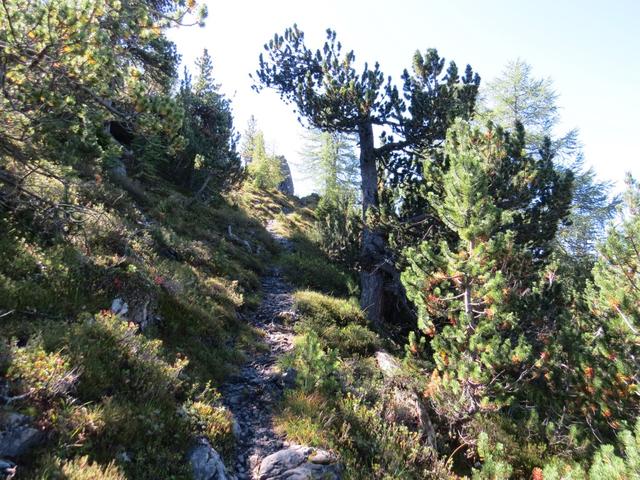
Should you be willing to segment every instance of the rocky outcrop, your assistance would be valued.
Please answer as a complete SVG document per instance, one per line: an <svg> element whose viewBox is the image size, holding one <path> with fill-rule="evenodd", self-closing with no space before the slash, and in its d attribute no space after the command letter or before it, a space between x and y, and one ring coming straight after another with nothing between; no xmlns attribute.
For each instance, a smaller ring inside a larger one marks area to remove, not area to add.
<svg viewBox="0 0 640 480"><path fill-rule="evenodd" d="M226 471L224 464L219 454L213 448L205 438L200 438L196 445L192 447L188 454L188 459L191 466L194 480L227 480Z"/></svg>
<svg viewBox="0 0 640 480"><path fill-rule="evenodd" d="M300 198L300 204L304 207L313 208L317 207L318 204L321 198L319 194L315 193L311 193L311 194L304 197Z"/></svg>
<svg viewBox="0 0 640 480"><path fill-rule="evenodd" d="M341 467L336 456L330 452L305 446L294 445L268 456L261 462L258 474L258 480L340 480Z"/></svg>
<svg viewBox="0 0 640 480"><path fill-rule="evenodd" d="M25 415L13 412L9 412L0 414L0 457L16 458L22 456L32 448L40 443L44 437L43 432L32 425L31 418Z"/></svg>
<svg viewBox="0 0 640 480"><path fill-rule="evenodd" d="M283 181L278 185L277 189L282 193L286 195L293 196L294 194L294 186L290 168L288 162L284 156L279 156L277 157L280 162L280 170L283 177Z"/></svg>

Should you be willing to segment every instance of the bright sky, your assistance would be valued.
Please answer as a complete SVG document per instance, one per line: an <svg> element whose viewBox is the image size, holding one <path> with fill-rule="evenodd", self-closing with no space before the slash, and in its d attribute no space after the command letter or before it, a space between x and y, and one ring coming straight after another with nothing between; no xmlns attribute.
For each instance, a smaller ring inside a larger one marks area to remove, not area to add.
<svg viewBox="0 0 640 480"><path fill-rule="evenodd" d="M397 79L404 68L408 68L415 49L437 48L442 57L455 60L461 71L468 62L485 82L500 74L507 61L519 57L532 65L535 77L551 77L558 93L564 130L578 127L587 164L594 166L600 178L621 183L627 170L640 177L639 128L637 117L640 110L640 0L634 0L436 0L326 0L319 2L284 0L237 0L218 2L208 0L209 14L205 27L182 28L168 32L187 66L207 47L214 60L214 73L223 93L231 98L237 131L243 133L250 115L254 115L276 153L284 154L292 165L297 194L304 195L312 188L310 182L302 180L296 167L302 147L302 129L291 110L273 91L253 92L249 73L255 72L265 42L295 22L304 31L308 47L315 49L322 46L326 28L330 27L336 30L345 50L353 49L358 61L379 62L385 74Z"/></svg>

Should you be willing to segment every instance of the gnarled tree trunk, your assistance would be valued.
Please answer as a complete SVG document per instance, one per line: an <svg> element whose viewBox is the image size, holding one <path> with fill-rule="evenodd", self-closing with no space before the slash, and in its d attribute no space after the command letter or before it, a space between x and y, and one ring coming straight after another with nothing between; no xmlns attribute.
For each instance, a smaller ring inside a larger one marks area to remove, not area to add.
<svg viewBox="0 0 640 480"><path fill-rule="evenodd" d="M368 122L360 125L358 130L360 146L360 158L362 201L364 227L361 254L361 296L360 303L368 318L374 325L381 326L383 319L383 293L384 281L383 272L380 268L384 259L383 255L385 243L382 233L376 228L371 226L367 220L367 213L370 208L377 212L379 206L376 158L372 124Z"/></svg>

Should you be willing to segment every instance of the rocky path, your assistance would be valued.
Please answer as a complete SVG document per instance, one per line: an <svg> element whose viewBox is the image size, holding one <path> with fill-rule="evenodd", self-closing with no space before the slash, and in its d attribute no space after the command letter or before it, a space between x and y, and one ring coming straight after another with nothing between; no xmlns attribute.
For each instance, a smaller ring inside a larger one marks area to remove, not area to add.
<svg viewBox="0 0 640 480"><path fill-rule="evenodd" d="M265 352L258 354L245 365L238 374L231 378L221 389L225 403L236 419L237 453L233 469L236 473L228 475L230 479L247 480L259 478L257 470L265 457L287 447L283 439L274 432L272 417L273 405L281 398L284 387L293 380L286 375L281 375L276 368L277 359L292 349L293 334L290 327L286 326L282 320L291 314L292 302L292 287L285 282L277 268L272 268L262 279L262 287L264 298L261 305L248 321L264 333ZM275 232L275 224L271 222L266 226L274 238L284 249L291 249L289 241Z"/></svg>

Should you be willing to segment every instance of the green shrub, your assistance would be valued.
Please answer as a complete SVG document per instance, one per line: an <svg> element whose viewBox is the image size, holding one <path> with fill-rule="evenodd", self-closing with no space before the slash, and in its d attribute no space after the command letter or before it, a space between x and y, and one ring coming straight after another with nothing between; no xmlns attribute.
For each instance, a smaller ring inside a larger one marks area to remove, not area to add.
<svg viewBox="0 0 640 480"><path fill-rule="evenodd" d="M306 392L317 390L328 392L336 390L339 385L335 376L337 370L338 362L336 352L332 350L324 350L315 332L310 332L299 339L295 347L293 364L298 373L297 377L297 381L302 390Z"/></svg>
<svg viewBox="0 0 640 480"><path fill-rule="evenodd" d="M17 391L15 395L23 395L31 400L42 401L50 400L66 395L74 386L78 378L77 369L72 368L69 360L61 351L50 353L45 350L41 336L30 338L24 347L18 347L15 340L10 347L10 363L6 375L13 389Z"/></svg>
<svg viewBox="0 0 640 480"><path fill-rule="evenodd" d="M300 287L307 288L312 288L326 293L340 295L348 295L350 292L349 283L350 285L349 277L337 267L322 256L313 255L306 252L297 252L285 254L283 258L283 270L288 280Z"/></svg>
<svg viewBox="0 0 640 480"><path fill-rule="evenodd" d="M183 405L182 409L188 420L190 431L204 435L216 449L220 453L226 458L230 456L235 445L235 439L233 433L233 415L221 402L221 395L208 384L207 384L203 390Z"/></svg>
<svg viewBox="0 0 640 480"><path fill-rule="evenodd" d="M138 401L171 398L181 386L180 373L187 364L187 359L177 359L172 365L162 358L162 343L158 340L151 340L138 333L137 327L108 312L104 312L84 320L72 329L69 336L70 353L75 363L81 366L83 372L78 390L81 398L88 400L97 400L106 395L119 394Z"/></svg>
<svg viewBox="0 0 640 480"><path fill-rule="evenodd" d="M127 478L113 462L109 463L104 467L95 462L91 462L87 455L71 460L54 459L51 465L43 469L44 471L37 477L41 480L59 479L70 480L127 480Z"/></svg>
<svg viewBox="0 0 640 480"><path fill-rule="evenodd" d="M340 431L349 436L345 443L351 457L351 468L357 472L353 478L399 479L415 480L448 478L448 471L443 461L438 459L437 452L426 446L419 433L410 431L404 426L387 422L384 418L382 406L379 402L370 406L360 399L349 394L340 401L340 409L343 420Z"/></svg>
<svg viewBox="0 0 640 480"><path fill-rule="evenodd" d="M479 437L477 443L477 448L478 454L482 462L482 466L480 470L474 470L473 476L473 480L508 480L513 472L511 465L504 461L504 447L501 443L491 444L486 433L482 432Z"/></svg>
<svg viewBox="0 0 640 480"><path fill-rule="evenodd" d="M365 318L359 306L351 302L322 294L320 293L306 290L296 292L294 298L294 306L298 313L303 317L311 321L315 324L324 326L335 325L343 327L353 323L363 325L367 324Z"/></svg>

